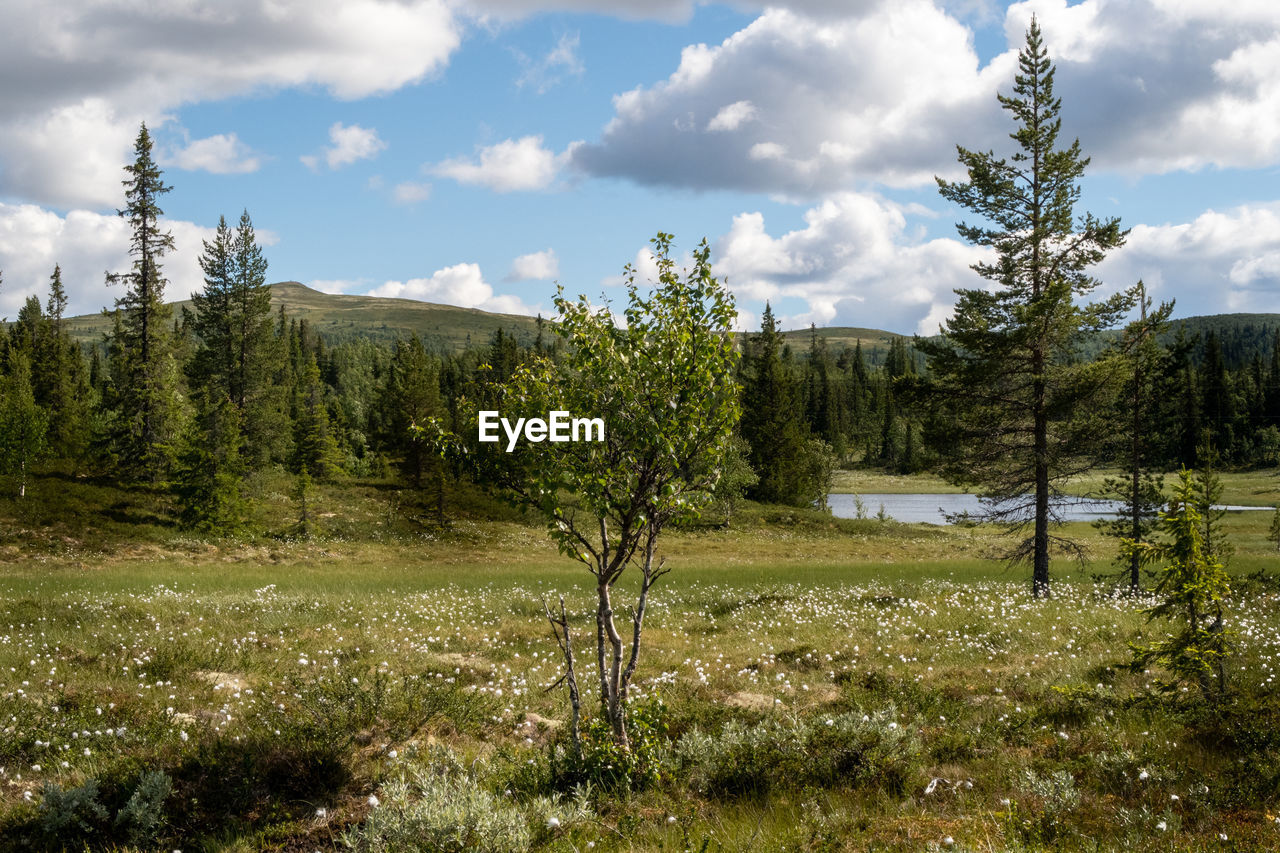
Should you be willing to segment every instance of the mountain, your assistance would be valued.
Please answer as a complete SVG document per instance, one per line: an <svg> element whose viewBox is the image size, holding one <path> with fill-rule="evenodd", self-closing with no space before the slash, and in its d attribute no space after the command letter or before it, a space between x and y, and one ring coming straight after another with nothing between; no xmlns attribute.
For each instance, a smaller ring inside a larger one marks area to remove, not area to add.
<svg viewBox="0 0 1280 853"><path fill-rule="evenodd" d="M351 337L364 337L386 341L416 333L429 348L452 352L486 343L500 327L524 343L532 342L537 335L537 320L528 316L492 313L479 310L407 299L322 293L295 281L271 284L273 311L283 307L288 317L307 320L313 328L332 342ZM111 325L111 318L103 313L69 318L66 323L73 337L84 343L99 343ZM173 303L176 317L181 318L183 308L191 310L191 300Z"/></svg>

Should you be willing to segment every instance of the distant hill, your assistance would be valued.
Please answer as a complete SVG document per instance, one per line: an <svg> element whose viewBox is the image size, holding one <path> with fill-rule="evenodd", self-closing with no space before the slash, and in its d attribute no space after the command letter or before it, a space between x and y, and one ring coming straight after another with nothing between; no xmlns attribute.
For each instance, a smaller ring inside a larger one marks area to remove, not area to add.
<svg viewBox="0 0 1280 853"><path fill-rule="evenodd" d="M523 343L531 343L537 335L537 321L529 316L494 313L409 299L323 293L295 281L271 284L274 311L283 306L290 317L308 320L314 329L333 342L356 336L386 341L416 333L431 348L449 353L486 343L500 327ZM1230 366L1237 367L1259 353L1268 358L1280 321L1280 314L1223 314L1174 319L1173 329L1182 328L1188 337L1203 336L1213 330L1222 339L1224 354ZM893 340L907 336L873 328L829 327L815 330L834 354L860 341L869 364L881 361ZM99 343L112 321L102 313L71 317L66 322L73 337L85 343ZM808 352L814 329L804 328L784 332L784 339L798 356ZM1098 343L1088 348L1092 354L1117 333L1104 333ZM177 315L191 304L190 300L174 303Z"/></svg>
<svg viewBox="0 0 1280 853"><path fill-rule="evenodd" d="M332 342L355 336L387 341L415 333L432 349L451 352L486 343L500 327L524 343L533 342L537 332L536 319L528 316L492 313L479 310L407 299L322 293L295 281L271 284L273 311L283 306L289 317L307 320L315 330ZM75 316L66 321L73 337L85 343L98 343L111 325L110 318L102 314ZM182 308L191 308L191 300L174 302L175 316L181 316Z"/></svg>

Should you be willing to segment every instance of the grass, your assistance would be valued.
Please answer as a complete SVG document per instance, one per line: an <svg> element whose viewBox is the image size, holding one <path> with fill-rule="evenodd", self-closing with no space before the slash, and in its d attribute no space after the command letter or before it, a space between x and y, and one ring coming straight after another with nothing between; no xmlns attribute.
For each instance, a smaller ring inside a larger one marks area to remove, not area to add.
<svg viewBox="0 0 1280 853"><path fill-rule="evenodd" d="M830 519L815 512L746 506L728 531L709 526L670 533L663 548L673 571L655 591L639 673L639 700L662 699L654 745L661 781L630 793L597 789L580 802L554 788L548 751L562 735L568 699L552 685L563 667L541 611L541 599L565 593L583 668L590 666L592 591L584 570L557 554L539 527L512 517L460 521L444 531L395 518L379 484L347 484L320 491L332 513L325 536L312 542L267 535L246 541L199 540L174 531L157 497L112 495L106 485L48 480L45 510L0 508L0 849L133 849L260 850L406 849L404 838L443 837L487 814L497 850L803 850L1272 849L1279 845L1280 706L1275 694L1280 655L1280 593L1243 576L1278 564L1262 512L1229 516L1238 588L1232 623L1241 649L1230 674L1238 690L1230 705L1208 714L1193 691L1160 692L1161 672L1128 672L1126 645L1148 641L1166 629L1141 613L1146 602L1113 597L1090 577L1105 568L1112 548L1083 523L1070 530L1090 544L1096 562L1079 568L1058 560L1054 597L1033 601L1022 573L984 558L1000 541L992 530ZM171 780L160 827L148 842L112 823L154 770ZM44 832L46 784L74 793L93 780L106 822L76 808L73 795L49 800L99 833ZM100 499L125 504L106 534L56 512L59 501L85 507ZM262 483L263 518L286 527L290 507ZM1241 494L1268 481L1231 475L1227 487ZM590 669L580 675L591 712Z"/></svg>

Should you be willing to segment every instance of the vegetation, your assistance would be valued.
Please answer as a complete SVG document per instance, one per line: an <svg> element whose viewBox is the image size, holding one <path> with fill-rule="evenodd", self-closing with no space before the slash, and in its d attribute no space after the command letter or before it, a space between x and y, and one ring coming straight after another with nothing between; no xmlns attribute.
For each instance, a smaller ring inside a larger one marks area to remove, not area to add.
<svg viewBox="0 0 1280 853"><path fill-rule="evenodd" d="M162 256L173 246L156 202L167 191L142 126L124 187L133 261L115 310L90 322L69 317L60 267L52 270L47 303L31 296L0 340L0 850L920 850L1273 849L1280 844L1280 708L1275 701L1280 624L1273 567L1280 515L1225 513L1223 502L1274 505L1280 450L1280 328L1249 316L1176 321L1137 290L1138 319L1115 332L1124 300L1077 306L1095 284L1086 269L1124 238L1116 220L1072 219L1086 160L1076 144L1061 150L1052 70L1033 22L1011 98L1020 149L1008 160L960 149L970 177L942 192L990 222L961 232L997 253L980 271L995 289L966 291L942 338L924 342L859 328L782 332L768 308L759 333L731 335L735 310L703 243L677 272L670 235L654 240L660 280L645 294L630 271L622 323L604 308L558 296L556 323L272 285L247 211L203 245L204 289L175 316L163 302ZM1030 590L989 559L1003 535L996 525L902 525L885 516L836 520L823 507L828 491L941 491L974 483L1007 506L1031 507ZM475 441L480 409L516 418L562 410L606 423L600 443L523 445L510 454ZM1124 519L1060 529L1082 560L1047 596L1050 498L1067 493L1118 497ZM594 628L597 678L578 681L577 657ZM1128 596L1090 581L1090 569L1120 566ZM1183 465L1171 503L1162 494L1162 472Z"/></svg>
<svg viewBox="0 0 1280 853"><path fill-rule="evenodd" d="M1058 148L1060 100L1054 96L1054 72L1033 17L1019 61L1013 96L998 96L1018 125L1012 136L1020 148L1008 159L997 159L993 153L957 149L969 179L959 184L938 180L942 196L990 221L990 225L959 224L960 234L974 244L995 249L996 261L976 263L973 269L995 287L959 290L955 313L944 325L941 340L920 344L929 359L930 381L922 389L927 400L947 413L936 421L951 439L943 464L951 479L980 486L987 501L983 517L1006 524L1021 539L1008 554L1011 560L1032 565L1032 588L1037 596L1049 592L1050 543L1069 546L1063 538L1050 536L1054 502L1064 480L1093 466L1089 440L1099 432L1092 418L1106 386L1105 362L1077 363L1073 357L1086 335L1111 326L1131 305L1126 295L1083 307L1075 303L1100 285L1087 271L1126 238L1117 219L1099 220L1087 213L1077 221L1074 212L1088 159L1081 155L1078 139L1065 149Z"/></svg>
<svg viewBox="0 0 1280 853"><path fill-rule="evenodd" d="M629 297L620 328L607 306L595 309L584 297L573 303L558 294L556 331L565 346L559 365L543 356L528 361L511 379L500 410L509 417L536 417L547 412L587 413L603 421L601 441L529 444L506 475L504 488L548 519L550 535L565 555L585 565L596 587L596 657L602 714L618 747L628 751L627 696L636 672L651 588L667 571L658 554L659 541L669 526L693 519L711 503L728 455L739 412L732 375L738 357L729 333L736 312L729 292L712 276L709 246L704 242L693 255L693 266L680 275L670 255L672 237L660 233L652 240L659 278L651 294L642 294L630 266L625 273ZM615 620L614 588L632 563L640 573L640 590L631 611L630 646L627 650ZM563 634L568 689L576 704L578 693L568 622L557 623ZM579 755L576 708L572 730ZM498 455L500 447L473 450Z"/></svg>

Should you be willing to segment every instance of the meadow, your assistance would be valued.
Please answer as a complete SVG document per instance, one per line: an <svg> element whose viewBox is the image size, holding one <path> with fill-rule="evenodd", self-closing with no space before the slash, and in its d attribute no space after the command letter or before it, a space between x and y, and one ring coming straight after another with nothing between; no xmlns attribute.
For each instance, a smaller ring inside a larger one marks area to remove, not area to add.
<svg viewBox="0 0 1280 853"><path fill-rule="evenodd" d="M321 494L321 529L312 540L270 535L242 541L188 539L117 494L115 528L83 529L69 506L105 498L47 477L26 509L6 508L0 546L0 849L217 850L1263 850L1280 848L1280 592L1267 512L1229 516L1234 584L1229 623L1237 644L1228 698L1210 703L1163 672L1129 668L1128 644L1149 642L1169 629L1143 614L1152 600L1121 597L1100 580L1114 548L1083 523L1069 530L1090 544L1092 563L1056 562L1053 597L1034 600L1023 572L988 558L1000 541L994 530L832 519L817 512L746 505L727 529L711 523L669 534L663 549L673 570L653 592L633 707L634 755L620 756L586 723L584 762L568 760L565 691L552 688L564 668L542 607L564 594L577 646L585 710L592 712L593 591L586 571L558 554L539 525L511 514L477 513L442 530L405 521L412 513L378 484L348 484ZM1261 503L1275 474L1226 477L1230 502ZM267 484L264 504L284 520L289 510Z"/></svg>

